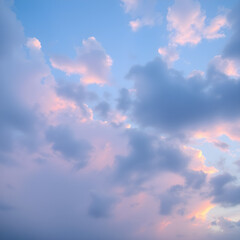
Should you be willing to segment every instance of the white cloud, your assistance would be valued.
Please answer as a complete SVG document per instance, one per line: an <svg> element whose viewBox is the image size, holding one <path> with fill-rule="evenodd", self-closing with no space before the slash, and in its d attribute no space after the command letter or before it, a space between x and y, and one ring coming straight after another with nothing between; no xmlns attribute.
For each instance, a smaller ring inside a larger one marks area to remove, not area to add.
<svg viewBox="0 0 240 240"><path fill-rule="evenodd" d="M86 40L82 40L82 47L77 48L77 55L76 59L71 59L65 56L59 57L54 57L50 59L51 63L53 67L63 71L68 75L77 74L82 76L81 81L84 84L98 84L102 85L108 82L109 77L110 73L110 68L112 64L112 60L110 56L106 54L105 50L97 40L93 37L90 37Z"/></svg>

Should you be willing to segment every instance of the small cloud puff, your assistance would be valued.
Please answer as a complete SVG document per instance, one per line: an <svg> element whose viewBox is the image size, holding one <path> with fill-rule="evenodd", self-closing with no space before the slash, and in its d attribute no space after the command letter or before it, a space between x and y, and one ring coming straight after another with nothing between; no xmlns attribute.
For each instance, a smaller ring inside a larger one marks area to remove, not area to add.
<svg viewBox="0 0 240 240"><path fill-rule="evenodd" d="M41 48L41 43L38 39L34 37L35 38L28 38L26 45L28 48L33 49L40 50Z"/></svg>
<svg viewBox="0 0 240 240"><path fill-rule="evenodd" d="M129 21L129 24L131 28L134 32L138 31L141 27L146 26L153 26L161 22L161 15L155 10L156 0L121 0L124 8L125 12L130 14L134 20Z"/></svg>

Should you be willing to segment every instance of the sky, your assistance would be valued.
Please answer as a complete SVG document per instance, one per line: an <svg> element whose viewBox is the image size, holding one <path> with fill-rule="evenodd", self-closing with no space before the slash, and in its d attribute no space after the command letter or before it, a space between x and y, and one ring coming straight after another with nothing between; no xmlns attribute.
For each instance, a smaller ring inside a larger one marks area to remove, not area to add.
<svg viewBox="0 0 240 240"><path fill-rule="evenodd" d="M5 240L123 240L227 240L239 240L240 236L240 16L240 0L106 0L102 1L96 0L0 0L0 239Z"/></svg>

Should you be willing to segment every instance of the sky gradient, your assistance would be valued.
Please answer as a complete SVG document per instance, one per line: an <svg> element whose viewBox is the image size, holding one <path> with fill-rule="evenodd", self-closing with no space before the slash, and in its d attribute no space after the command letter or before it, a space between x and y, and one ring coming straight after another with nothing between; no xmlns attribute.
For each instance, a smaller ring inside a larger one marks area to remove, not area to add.
<svg viewBox="0 0 240 240"><path fill-rule="evenodd" d="M161 240L240 240L240 14L240 2L236 0L171 0L167 1L159 0L42 0L0 0L0 240L7 240Z"/></svg>

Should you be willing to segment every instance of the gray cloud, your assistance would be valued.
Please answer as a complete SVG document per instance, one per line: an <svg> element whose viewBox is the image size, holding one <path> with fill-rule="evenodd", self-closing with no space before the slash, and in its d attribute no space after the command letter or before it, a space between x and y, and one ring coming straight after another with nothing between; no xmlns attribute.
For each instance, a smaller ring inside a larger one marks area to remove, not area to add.
<svg viewBox="0 0 240 240"><path fill-rule="evenodd" d="M95 101L98 97L96 96L98 95L93 92L91 92L87 91L85 87L79 83L68 81L63 81L63 80L57 82L56 91L59 96L64 98L68 100L74 101L76 104L81 110L84 116L86 116L89 114L84 103L88 101Z"/></svg>
<svg viewBox="0 0 240 240"><path fill-rule="evenodd" d="M170 188L170 189L160 196L161 203L160 206L159 213L162 215L167 215L171 214L174 207L180 203L184 201L185 200L181 197L182 189L183 191L183 186L179 185L176 185Z"/></svg>
<svg viewBox="0 0 240 240"><path fill-rule="evenodd" d="M116 156L116 175L118 180L123 182L139 184L149 178L162 171L167 171L181 174L185 175L184 174L191 159L187 156L180 150L176 144L162 140L157 139L154 137L145 133L135 130L129 130L127 133L129 140L130 153L126 156L120 155Z"/></svg>
<svg viewBox="0 0 240 240"><path fill-rule="evenodd" d="M184 173L184 174L186 181L186 186L189 187L193 188L194 189L200 189L206 182L206 180L207 174L206 174L202 171L193 171L189 170Z"/></svg>
<svg viewBox="0 0 240 240"><path fill-rule="evenodd" d="M53 143L52 148L56 151L60 152L64 157L67 161L74 160L76 161L76 167L80 168L85 166L90 157L90 153L93 148L89 142L83 139L80 139L75 137L73 132L71 131L69 127L61 125L55 127L51 127L47 130L46 135L47 140Z"/></svg>
<svg viewBox="0 0 240 240"><path fill-rule="evenodd" d="M181 73L173 69L168 69L165 63L161 59L157 58L144 66L135 66L129 72L128 77L134 80L136 92L136 99L133 108L133 117L140 125L147 126L156 127L169 132L176 133L176 131L199 128L199 127L222 121L231 121L240 117L240 110L239 106L240 100L240 81L233 81L225 75L218 72L213 66L209 66L206 78L202 78L199 74L188 79L184 78Z"/></svg>
<svg viewBox="0 0 240 240"><path fill-rule="evenodd" d="M122 110L124 112L125 112L130 108L132 100L131 99L129 92L126 88L122 88L119 92L120 95L118 99L117 100L117 109Z"/></svg>
<svg viewBox="0 0 240 240"><path fill-rule="evenodd" d="M23 28L21 24L16 18L15 14L11 11L10 7L11 3L6 1L1 0L0 3L0 37L1 35L0 44L0 59L11 53L19 47L21 47L22 43L24 40Z"/></svg>
<svg viewBox="0 0 240 240"><path fill-rule="evenodd" d="M96 218L103 218L110 217L112 209L116 201L114 198L109 196L100 194L92 193L91 196L91 201L88 209L88 213L91 217Z"/></svg>
<svg viewBox="0 0 240 240"><path fill-rule="evenodd" d="M106 101L102 101L96 105L94 109L97 114L104 119L106 119L108 116L110 109L110 103L109 105Z"/></svg>
<svg viewBox="0 0 240 240"><path fill-rule="evenodd" d="M210 194L213 198L213 203L218 203L225 207L234 206L240 204L240 186L236 186L233 182L237 179L231 175L227 173L226 173L215 176L211 179L210 184L212 188L212 190Z"/></svg>
<svg viewBox="0 0 240 240"><path fill-rule="evenodd" d="M226 46L224 50L224 56L227 57L235 58L239 59L240 57L240 43L239 45L240 39L240 27L239 29L240 22L240 18L239 14L240 8L240 4L238 4L230 13L228 17L229 22L232 24L233 34L230 40Z"/></svg>

